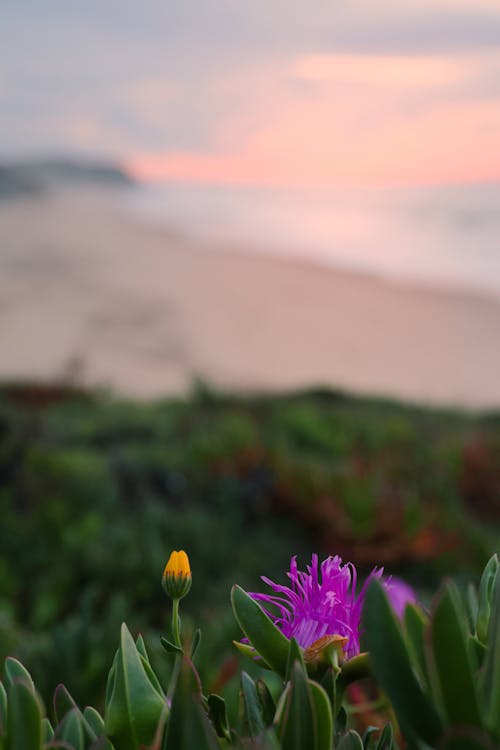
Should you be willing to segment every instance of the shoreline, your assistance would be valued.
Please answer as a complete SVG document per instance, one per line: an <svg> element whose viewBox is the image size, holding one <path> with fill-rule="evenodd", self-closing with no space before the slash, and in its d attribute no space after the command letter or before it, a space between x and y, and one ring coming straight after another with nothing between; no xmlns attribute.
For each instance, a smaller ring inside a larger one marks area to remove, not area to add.
<svg viewBox="0 0 500 750"><path fill-rule="evenodd" d="M0 380L55 380L73 372L84 386L108 386L119 394L148 398L186 393L197 377L216 388L236 392L273 392L319 386L432 405L485 409L500 407L500 298L479 291L432 286L328 267L306 259L230 246L195 241L123 210L105 192L74 190L63 196L55 193L41 199L9 201L0 205Z"/></svg>

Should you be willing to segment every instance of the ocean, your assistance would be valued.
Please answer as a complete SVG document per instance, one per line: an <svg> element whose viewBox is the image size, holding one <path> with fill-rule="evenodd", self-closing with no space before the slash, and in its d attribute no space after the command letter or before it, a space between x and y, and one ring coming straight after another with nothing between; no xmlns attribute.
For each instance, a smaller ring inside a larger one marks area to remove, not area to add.
<svg viewBox="0 0 500 750"><path fill-rule="evenodd" d="M137 185L125 198L127 209L151 221L165 225L189 237L202 240L207 246L305 258L323 265L439 286L477 289L500 295L500 184L471 184L393 188L299 188L179 184Z"/></svg>

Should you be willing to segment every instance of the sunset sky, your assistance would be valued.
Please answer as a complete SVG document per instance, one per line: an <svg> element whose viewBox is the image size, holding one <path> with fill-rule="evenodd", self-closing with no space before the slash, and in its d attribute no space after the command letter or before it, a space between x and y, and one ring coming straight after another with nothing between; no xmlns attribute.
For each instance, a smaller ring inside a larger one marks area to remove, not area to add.
<svg viewBox="0 0 500 750"><path fill-rule="evenodd" d="M137 176L145 179L264 184L382 184L500 180L500 2L496 0L369 0L352 2L291 0L160 0L88 0L84 2L21 0L2 7L0 87L0 157L69 154L112 157L124 160Z"/></svg>

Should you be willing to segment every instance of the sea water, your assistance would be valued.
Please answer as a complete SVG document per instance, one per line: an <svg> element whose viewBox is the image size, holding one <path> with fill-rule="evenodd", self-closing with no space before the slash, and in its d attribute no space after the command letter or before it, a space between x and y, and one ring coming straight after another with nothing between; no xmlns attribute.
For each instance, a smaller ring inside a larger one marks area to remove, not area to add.
<svg viewBox="0 0 500 750"><path fill-rule="evenodd" d="M152 221L159 222L210 247L301 257L329 266L431 284L484 290L500 296L500 183L392 188L300 188L183 184L138 185L126 198L128 208Z"/></svg>

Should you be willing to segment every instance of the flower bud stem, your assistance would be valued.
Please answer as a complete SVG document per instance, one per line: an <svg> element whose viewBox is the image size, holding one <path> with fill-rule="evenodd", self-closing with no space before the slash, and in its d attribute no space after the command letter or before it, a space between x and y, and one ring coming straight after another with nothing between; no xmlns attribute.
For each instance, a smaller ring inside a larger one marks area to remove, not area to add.
<svg viewBox="0 0 500 750"><path fill-rule="evenodd" d="M180 633L179 599L172 599L172 621L171 625L173 642L177 646L182 649L182 645ZM167 694L167 698L171 702L179 674L181 663L181 655L177 653L175 656L173 667Z"/></svg>
<svg viewBox="0 0 500 750"><path fill-rule="evenodd" d="M173 641L175 645L182 649L182 644L180 636L180 627L179 604L180 599L173 599L172 618L172 629Z"/></svg>

